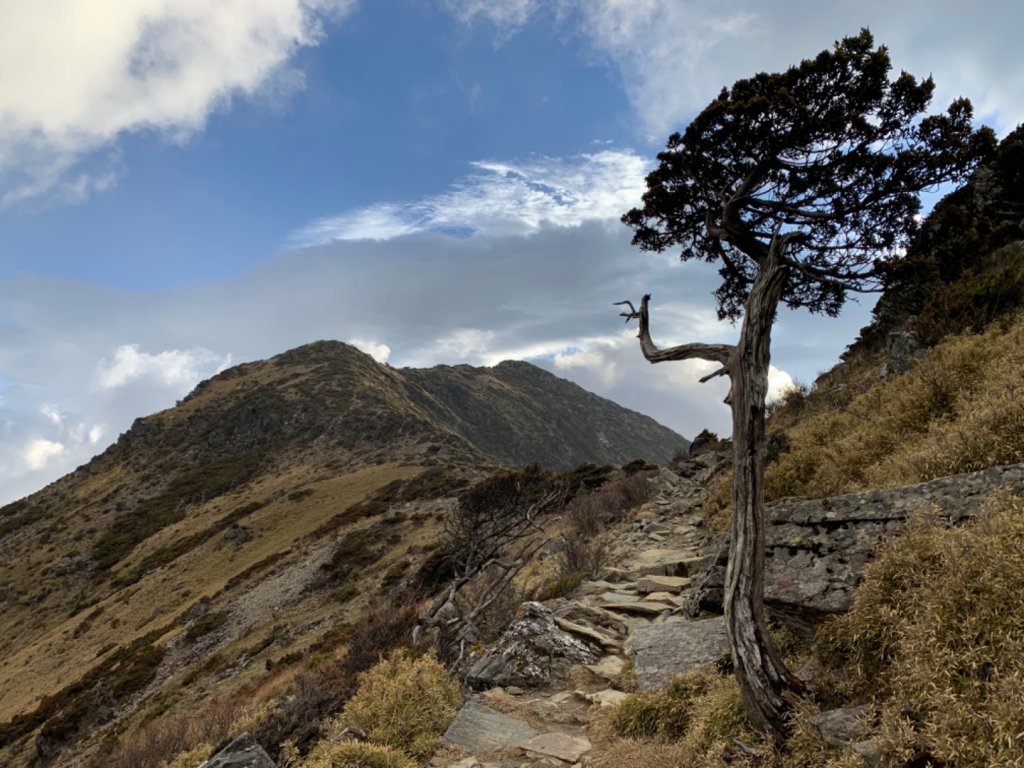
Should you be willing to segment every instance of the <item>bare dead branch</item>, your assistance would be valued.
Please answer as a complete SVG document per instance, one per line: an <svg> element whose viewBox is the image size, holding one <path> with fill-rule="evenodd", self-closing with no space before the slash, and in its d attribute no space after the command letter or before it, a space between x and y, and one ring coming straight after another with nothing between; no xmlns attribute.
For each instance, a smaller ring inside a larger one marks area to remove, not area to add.
<svg viewBox="0 0 1024 768"><path fill-rule="evenodd" d="M644 356L650 363L691 359L702 359L719 363L725 373L718 373L714 375L726 375L729 371L730 359L735 349L734 345L693 343L662 349L658 348L650 338L648 307L651 294L644 294L639 311L628 300L614 303L618 305L629 305L631 313L620 313L620 316L627 316L627 321L634 318L639 320L639 331L638 336Z"/></svg>

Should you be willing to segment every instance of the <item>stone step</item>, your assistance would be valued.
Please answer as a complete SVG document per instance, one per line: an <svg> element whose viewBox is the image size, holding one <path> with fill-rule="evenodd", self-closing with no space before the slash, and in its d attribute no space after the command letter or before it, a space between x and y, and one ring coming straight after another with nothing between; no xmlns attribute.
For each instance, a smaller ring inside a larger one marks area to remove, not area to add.
<svg viewBox="0 0 1024 768"><path fill-rule="evenodd" d="M612 602L599 604L600 607L620 613L633 613L651 617L659 615L670 609L666 605L654 602L635 601L633 602Z"/></svg>
<svg viewBox="0 0 1024 768"><path fill-rule="evenodd" d="M690 585L691 579L686 577L657 575L650 575L639 579L636 583L636 592L644 595L656 592L665 592L678 593Z"/></svg>

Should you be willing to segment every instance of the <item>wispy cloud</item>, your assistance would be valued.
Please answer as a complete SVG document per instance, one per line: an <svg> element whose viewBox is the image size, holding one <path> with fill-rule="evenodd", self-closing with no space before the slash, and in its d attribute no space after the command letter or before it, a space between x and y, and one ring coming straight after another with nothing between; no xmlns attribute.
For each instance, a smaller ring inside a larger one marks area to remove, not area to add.
<svg viewBox="0 0 1024 768"><path fill-rule="evenodd" d="M298 247L311 246L333 241L388 240L419 232L434 232L459 235L519 235L537 232L545 224L571 228L590 220L617 220L622 212L639 203L650 161L631 151L606 150L567 158L536 157L526 161L479 161L472 163L474 172L459 180L447 191L421 200L401 203L383 203L315 220L291 235L289 244Z"/></svg>
<svg viewBox="0 0 1024 768"><path fill-rule="evenodd" d="M83 3L78 0L53 0L49 2L0 3L0 195L0 202L8 205L51 194L75 203L115 183L119 169L115 143L125 133L154 130L171 141L183 142L203 126L211 112L226 105L236 95L279 98L282 92L301 87L301 78L290 71L288 61L297 49L316 44L322 37L324 20L344 17L356 0L231 0L215 3L199 0L136 0L130 3Z"/></svg>

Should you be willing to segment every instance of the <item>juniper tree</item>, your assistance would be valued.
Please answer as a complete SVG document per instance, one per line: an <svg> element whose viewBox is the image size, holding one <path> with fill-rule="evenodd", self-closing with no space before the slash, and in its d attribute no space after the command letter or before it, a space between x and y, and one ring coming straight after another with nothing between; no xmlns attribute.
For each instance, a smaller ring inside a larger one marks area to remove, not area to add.
<svg viewBox="0 0 1024 768"><path fill-rule="evenodd" d="M723 90L681 134L673 133L648 178L642 206L626 213L622 220L634 230L633 244L649 252L680 248L680 259L717 263L722 280L716 292L719 318L742 322L737 344L688 344L660 350L649 333L649 294L622 315L638 321L642 353L651 363L698 358L721 366L701 382L721 374L729 377L734 463L732 490L733 513L724 602L728 636L737 677L752 724L780 739L785 733L785 717L800 690L800 683L786 668L766 629L763 602L764 556L764 429L771 330L779 304L836 316L849 293L879 290L886 264L899 257L920 209L919 192L965 175L995 144L991 130L972 128L972 106L965 98L954 101L944 114L922 117L935 89L931 78L919 80L905 72L890 80L891 62L885 47L876 47L867 29L781 73L761 73Z"/></svg>

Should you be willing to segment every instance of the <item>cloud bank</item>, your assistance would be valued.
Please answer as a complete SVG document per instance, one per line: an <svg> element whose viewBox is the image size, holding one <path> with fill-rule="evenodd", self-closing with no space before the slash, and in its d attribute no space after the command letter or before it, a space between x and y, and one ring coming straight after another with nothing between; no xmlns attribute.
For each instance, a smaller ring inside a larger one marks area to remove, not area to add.
<svg viewBox="0 0 1024 768"><path fill-rule="evenodd" d="M85 3L75 0L0 4L0 193L0 203L8 205L50 194L75 203L114 183L118 172L117 139L130 132L155 131L170 141L183 142L204 126L211 112L227 105L234 96L276 98L281 90L302 86L301 74L290 70L287 62L297 49L316 44L324 35L324 20L341 18L353 8L355 0L229 0L213 3L202 0L143 0Z"/></svg>

